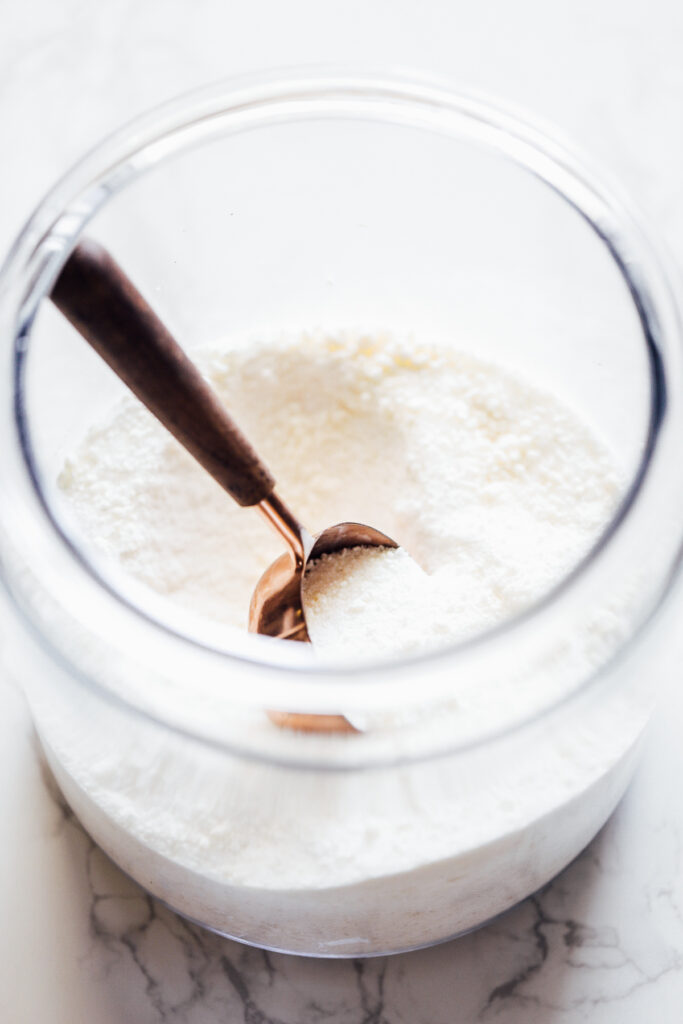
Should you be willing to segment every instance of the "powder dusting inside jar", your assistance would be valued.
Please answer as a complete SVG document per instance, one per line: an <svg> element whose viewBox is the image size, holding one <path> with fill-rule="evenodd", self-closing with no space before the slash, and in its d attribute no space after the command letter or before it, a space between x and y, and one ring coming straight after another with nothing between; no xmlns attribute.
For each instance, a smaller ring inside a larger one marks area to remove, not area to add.
<svg viewBox="0 0 683 1024"><path fill-rule="evenodd" d="M557 736L547 728L535 737L532 760L526 748L505 755L486 748L462 765L455 756L370 772L300 771L278 758L246 758L199 747L143 722L96 736L56 720L44 724L45 743L66 796L91 832L127 871L177 908L210 926L264 945L336 955L345 948L378 953L436 941L480 922L534 889L581 850L622 793L643 716L627 704L604 701L599 714L572 720ZM281 493L313 532L342 521L365 521L395 539L403 550L343 555L347 572L310 579L307 597L311 629L322 657L340 657L339 606L353 644L370 656L382 638L384 655L464 639L505 620L541 597L592 548L616 507L622 483L609 455L587 426L559 400L472 356L391 336L352 334L291 336L217 346L199 359L212 385L274 473ZM245 628L250 595L261 573L283 549L258 515L236 506L136 401L126 395L67 459L59 480L63 494L88 540L138 580L182 608L216 622ZM615 612L526 679L491 678L467 700L428 710L419 723L420 735L473 734L490 720L514 717L522 690L529 709L590 674L619 623ZM415 600L442 603L426 637L379 616L372 636L357 630L382 590L409 619ZM245 723L240 739L266 751L280 743L364 745L375 737L287 737L261 713ZM390 721L384 737L400 742Z"/></svg>

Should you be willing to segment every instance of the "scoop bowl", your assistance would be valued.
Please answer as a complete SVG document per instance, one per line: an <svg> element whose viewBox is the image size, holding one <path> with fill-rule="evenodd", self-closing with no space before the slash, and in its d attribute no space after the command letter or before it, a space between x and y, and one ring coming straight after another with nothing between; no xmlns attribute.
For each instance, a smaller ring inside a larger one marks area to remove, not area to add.
<svg viewBox="0 0 683 1024"><path fill-rule="evenodd" d="M263 635L302 642L310 642L303 603L303 582L308 566L323 555L354 547L399 547L392 538L367 525L353 522L345 522L329 527L313 538L299 526L300 549L295 556L293 548L274 561L259 579L252 596L249 613L249 631ZM355 728L344 716L275 711L268 711L271 720L283 727L305 731L324 732L356 732ZM282 534L282 527L275 522L271 510L261 509Z"/></svg>
<svg viewBox="0 0 683 1024"><path fill-rule="evenodd" d="M387 547L394 548L398 546L394 540L374 528L356 522L345 522L327 528L313 539L303 531L302 556L294 557L292 552L287 552L274 561L259 579L252 596L249 612L249 631L282 639L310 642L305 619L302 590L304 576L310 563L327 554L354 547Z"/></svg>

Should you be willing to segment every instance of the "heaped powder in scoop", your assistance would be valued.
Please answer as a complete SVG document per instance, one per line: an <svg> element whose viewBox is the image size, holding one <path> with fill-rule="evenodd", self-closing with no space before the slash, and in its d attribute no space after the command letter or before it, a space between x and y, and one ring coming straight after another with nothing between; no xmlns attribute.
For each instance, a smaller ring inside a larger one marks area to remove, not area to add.
<svg viewBox="0 0 683 1024"><path fill-rule="evenodd" d="M309 566L303 585L303 602L309 636L316 649L339 657L409 653L438 645L451 636L454 613L450 582L442 573L427 576L403 548L355 547L324 555Z"/></svg>

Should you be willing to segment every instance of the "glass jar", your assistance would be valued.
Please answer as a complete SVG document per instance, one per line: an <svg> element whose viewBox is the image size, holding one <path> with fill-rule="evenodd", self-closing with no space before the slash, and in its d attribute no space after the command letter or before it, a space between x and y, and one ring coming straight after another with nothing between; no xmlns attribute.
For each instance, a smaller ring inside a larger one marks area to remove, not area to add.
<svg viewBox="0 0 683 1024"><path fill-rule="evenodd" d="M45 753L68 802L94 838L122 869L177 911L221 933L262 947L318 956L369 956L432 944L480 925L546 883L594 837L626 789L660 677L665 676L676 638L665 613L679 561L683 489L680 332L677 312L653 246L626 203L559 145L505 111L431 83L357 74L299 72L219 84L155 110L102 143L63 178L35 212L5 262L0 285L2 478L0 538L8 660L25 687ZM374 665L321 666L306 645L275 642L197 620L150 596L88 547L60 506L53 486L64 451L122 387L45 300L62 264L84 229L110 248L185 346L276 328L376 326L476 352L555 392L603 435L627 481L618 510L585 560L530 610L493 630L427 656ZM348 715L363 726L357 735L305 735L276 728L265 715L268 708ZM494 679L510 695L497 706L478 699Z"/></svg>

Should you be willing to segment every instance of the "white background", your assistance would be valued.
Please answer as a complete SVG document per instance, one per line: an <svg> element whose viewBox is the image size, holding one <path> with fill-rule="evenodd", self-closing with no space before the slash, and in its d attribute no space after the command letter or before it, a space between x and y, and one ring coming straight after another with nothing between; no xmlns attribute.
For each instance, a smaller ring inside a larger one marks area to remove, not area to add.
<svg viewBox="0 0 683 1024"><path fill-rule="evenodd" d="M683 702L675 685L665 697L639 776L617 816L583 858L542 895L476 935L439 949L359 966L268 958L191 930L148 901L105 862L50 796L43 784L22 699L7 681L0 684L0 1019L15 1024L97 1024L236 1021L312 1024L316 1021L427 1024L497 1019L510 1024L640 1023L650 1016L660 1024L673 1024L683 1017L683 798L678 782L683 772ZM2 0L0 9L0 249L5 250L45 188L85 149L131 116L185 89L245 71L307 63L373 64L426 71L527 109L584 149L621 179L679 262L683 262L683 6L670 0L452 0L241 0L107 0Z"/></svg>

